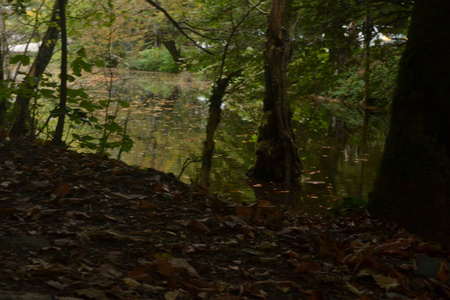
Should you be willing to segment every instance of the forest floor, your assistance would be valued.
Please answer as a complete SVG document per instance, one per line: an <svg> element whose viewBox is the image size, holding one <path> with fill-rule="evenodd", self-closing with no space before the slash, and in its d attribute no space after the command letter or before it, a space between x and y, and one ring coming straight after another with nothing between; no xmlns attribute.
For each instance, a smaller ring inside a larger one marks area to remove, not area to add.
<svg viewBox="0 0 450 300"><path fill-rule="evenodd" d="M223 196L210 194L180 182L172 176L153 169L140 169L116 160L27 141L0 141L0 299L99 299L321 299L450 299L449 270L450 252L434 243L424 241L392 224L372 220L365 210L337 213L333 216L301 214L282 210L275 204L265 201L246 206L229 203Z"/></svg>

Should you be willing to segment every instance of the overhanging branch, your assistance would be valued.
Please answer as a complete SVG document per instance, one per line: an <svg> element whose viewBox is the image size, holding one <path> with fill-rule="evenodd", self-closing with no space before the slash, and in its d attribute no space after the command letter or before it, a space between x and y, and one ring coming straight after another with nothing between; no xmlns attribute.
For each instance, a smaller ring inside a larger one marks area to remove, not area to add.
<svg viewBox="0 0 450 300"><path fill-rule="evenodd" d="M178 29L181 34L194 43L195 46L207 53L212 55L213 53L200 45L185 32L185 31L171 15L163 8L157 3L154 1L150 0L146 0L147 2L157 9L163 13L174 26Z"/></svg>

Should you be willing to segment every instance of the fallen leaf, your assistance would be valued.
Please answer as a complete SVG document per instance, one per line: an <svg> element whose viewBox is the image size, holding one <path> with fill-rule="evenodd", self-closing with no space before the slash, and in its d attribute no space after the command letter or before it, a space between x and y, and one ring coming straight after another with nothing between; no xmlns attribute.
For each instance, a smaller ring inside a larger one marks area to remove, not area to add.
<svg viewBox="0 0 450 300"><path fill-rule="evenodd" d="M125 284L132 287L136 287L141 286L141 285L142 284L137 281L131 278L124 278L123 280Z"/></svg>
<svg viewBox="0 0 450 300"><path fill-rule="evenodd" d="M295 274L302 273L314 273L319 272L323 269L322 268L317 262L313 261L301 261L297 266L297 267L294 272Z"/></svg>
<svg viewBox="0 0 450 300"><path fill-rule="evenodd" d="M210 251L209 247L205 244L192 244L192 247L196 250L210 252Z"/></svg>
<svg viewBox="0 0 450 300"><path fill-rule="evenodd" d="M449 279L449 267L445 261L442 261L441 265L440 266L439 270L436 277L444 283L448 283Z"/></svg>
<svg viewBox="0 0 450 300"><path fill-rule="evenodd" d="M314 300L325 300L325 298L322 292L318 290L313 290L311 293L311 298L309 299Z"/></svg>
<svg viewBox="0 0 450 300"><path fill-rule="evenodd" d="M211 233L211 230L203 223L197 220L193 220L190 224L190 226L200 232L209 233Z"/></svg>
<svg viewBox="0 0 450 300"><path fill-rule="evenodd" d="M63 290L65 287L65 285L64 285L59 282L51 280L47 281L45 283L50 286L58 290Z"/></svg>
<svg viewBox="0 0 450 300"><path fill-rule="evenodd" d="M166 300L173 300L177 299L180 294L180 291L178 290L174 291L172 291L165 293L164 298Z"/></svg>
<svg viewBox="0 0 450 300"><path fill-rule="evenodd" d="M76 245L74 241L69 239L56 239L52 241L55 246L61 247L68 246L74 246Z"/></svg>
<svg viewBox="0 0 450 300"><path fill-rule="evenodd" d="M187 260L180 258L171 258L170 257L169 262L173 269L180 271L182 271L186 270L191 277L200 277L200 276L197 272L187 261Z"/></svg>
<svg viewBox="0 0 450 300"><path fill-rule="evenodd" d="M363 295L362 294L362 292L360 291L354 286L348 282L346 282L345 285L351 292L359 296Z"/></svg>
<svg viewBox="0 0 450 300"><path fill-rule="evenodd" d="M102 300L107 300L106 294L102 291L98 289L92 288L85 288L87 289L82 289L74 291L78 294L78 295L87 297L91 299Z"/></svg>
<svg viewBox="0 0 450 300"><path fill-rule="evenodd" d="M250 218L254 215L255 211L255 208L252 206L237 206L236 209L237 215L245 219L249 219Z"/></svg>
<svg viewBox="0 0 450 300"><path fill-rule="evenodd" d="M166 184L158 183L154 183L153 186L153 191L157 194L162 194L169 193L170 191L169 186Z"/></svg>
<svg viewBox="0 0 450 300"><path fill-rule="evenodd" d="M61 182L58 186L53 192L54 195L57 196L64 196L70 193L70 188L68 183L66 182Z"/></svg>
<svg viewBox="0 0 450 300"><path fill-rule="evenodd" d="M142 200L139 202L138 209L145 210L151 209L155 209L156 206L148 201Z"/></svg>
<svg viewBox="0 0 450 300"><path fill-rule="evenodd" d="M413 241L411 240L399 239L394 241L390 241L379 246L375 248L375 250L380 251L384 253L388 253L399 254L403 256L409 256L408 252L407 252L403 250L408 248L412 245Z"/></svg>
<svg viewBox="0 0 450 300"><path fill-rule="evenodd" d="M380 287L388 291L395 288L399 286L399 283L397 279L382 275L372 275L372 276Z"/></svg>
<svg viewBox="0 0 450 300"><path fill-rule="evenodd" d="M241 227L241 231L248 237L253 239L255 236L255 234L251 227L247 225L245 225Z"/></svg>
<svg viewBox="0 0 450 300"><path fill-rule="evenodd" d="M297 259L300 259L300 255L297 253L291 250L289 250L285 252L284 251L283 255L286 256Z"/></svg>
<svg viewBox="0 0 450 300"><path fill-rule="evenodd" d="M165 277L168 278L172 275L175 271L168 259L159 259L154 262L158 272Z"/></svg>
<svg viewBox="0 0 450 300"><path fill-rule="evenodd" d="M125 275L129 278L133 278L140 277L147 274L148 272L149 267L144 265L140 265L136 267L132 270L130 271Z"/></svg>

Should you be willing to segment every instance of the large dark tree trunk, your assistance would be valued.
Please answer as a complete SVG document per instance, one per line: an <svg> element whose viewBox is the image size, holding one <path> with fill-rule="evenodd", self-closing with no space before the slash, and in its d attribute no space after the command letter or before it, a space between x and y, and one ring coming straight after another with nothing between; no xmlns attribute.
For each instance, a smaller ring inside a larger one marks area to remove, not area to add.
<svg viewBox="0 0 450 300"><path fill-rule="evenodd" d="M384 153L380 168L369 203L370 212L375 216L395 220L400 225L424 237L450 245L450 77L450 38L449 34L450 24L450 0L417 0L414 7L407 45L401 60L396 92L393 99L391 127L387 139Z"/></svg>
<svg viewBox="0 0 450 300"><path fill-rule="evenodd" d="M265 95L262 120L259 129L259 134L257 142L256 159L255 165L250 168L248 175L253 178L261 180L267 180L279 182L292 182L299 178L301 173L301 165L294 139L291 123L291 115L287 93L287 81L286 74L290 54L289 17L288 13L291 8L291 0L273 0L269 16L269 25L266 44L265 54L265 73L266 91Z"/></svg>
<svg viewBox="0 0 450 300"><path fill-rule="evenodd" d="M49 26L40 46L37 56L32 65L29 72L19 88L19 92L17 96L14 104L11 118L14 123L10 133L15 136L25 135L29 133L30 125L30 116L29 111L30 101L36 88L38 87L40 80L53 54L54 49L60 33L59 1L55 0L55 1ZM68 1L64 1L65 5Z"/></svg>

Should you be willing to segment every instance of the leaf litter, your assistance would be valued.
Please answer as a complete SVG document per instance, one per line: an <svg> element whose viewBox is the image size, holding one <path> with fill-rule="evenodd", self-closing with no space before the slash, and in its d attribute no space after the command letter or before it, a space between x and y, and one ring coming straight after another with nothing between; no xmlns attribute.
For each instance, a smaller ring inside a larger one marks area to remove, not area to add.
<svg viewBox="0 0 450 300"><path fill-rule="evenodd" d="M312 215L283 210L274 203L264 200L248 205L235 205L222 196L210 194L196 187L186 185L171 175L152 169L140 169L115 160L92 154L80 153L35 142L18 140L0 143L0 299L274 299L450 299L449 263L450 252L437 244L425 241L392 224L372 220L365 210L356 210L350 213L330 215Z"/></svg>

